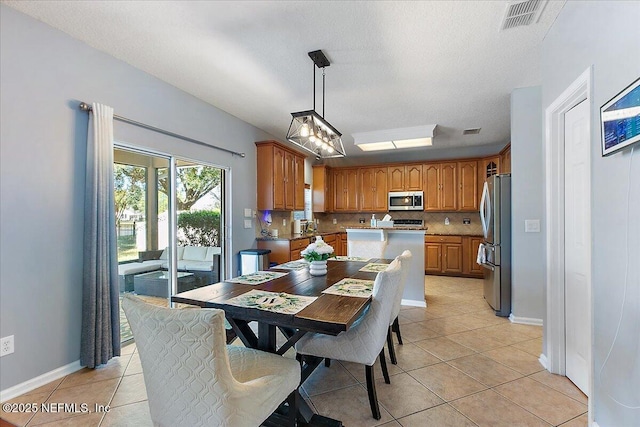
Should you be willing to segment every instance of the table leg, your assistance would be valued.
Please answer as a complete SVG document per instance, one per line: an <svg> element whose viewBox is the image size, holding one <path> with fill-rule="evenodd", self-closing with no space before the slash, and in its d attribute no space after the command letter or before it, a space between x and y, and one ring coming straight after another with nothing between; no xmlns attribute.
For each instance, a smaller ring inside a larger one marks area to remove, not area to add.
<svg viewBox="0 0 640 427"><path fill-rule="evenodd" d="M276 353L276 327L272 325L261 322L258 322L258 349L264 351L272 353Z"/></svg>

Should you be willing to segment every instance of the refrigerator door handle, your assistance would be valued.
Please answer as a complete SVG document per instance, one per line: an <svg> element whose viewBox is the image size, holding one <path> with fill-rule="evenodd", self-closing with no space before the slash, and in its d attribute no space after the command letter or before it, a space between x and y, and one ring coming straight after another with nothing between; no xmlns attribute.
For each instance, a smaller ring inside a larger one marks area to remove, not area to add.
<svg viewBox="0 0 640 427"><path fill-rule="evenodd" d="M485 263L481 263L483 264L479 264L484 268L493 271L495 271L495 266L490 264Z"/></svg>
<svg viewBox="0 0 640 427"><path fill-rule="evenodd" d="M483 232L484 237L487 238L489 225L491 218L491 204L488 186L488 182L484 182L483 190L480 205L480 215Z"/></svg>

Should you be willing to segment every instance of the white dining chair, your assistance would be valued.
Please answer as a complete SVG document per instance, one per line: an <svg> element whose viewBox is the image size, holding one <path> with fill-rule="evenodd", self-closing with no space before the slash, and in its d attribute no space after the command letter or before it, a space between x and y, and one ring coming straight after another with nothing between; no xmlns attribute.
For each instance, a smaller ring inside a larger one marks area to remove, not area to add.
<svg viewBox="0 0 640 427"><path fill-rule="evenodd" d="M390 320L389 328L387 336L387 343L389 354L392 364L397 364L397 359L393 342L393 333L395 331L399 345L403 345L398 316L400 312L402 298L406 284L410 267L412 262L412 253L408 250L404 250L402 254L398 257L401 262L401 282L396 295Z"/></svg>
<svg viewBox="0 0 640 427"><path fill-rule="evenodd" d="M316 333L308 333L299 340L295 347L297 352L304 359L305 355L363 364L365 365L367 388L372 414L375 419L381 418L375 387L373 366L379 355L386 383L390 383L384 353L384 346L389 327L389 321L392 311L397 291L401 281L401 261L396 258L385 271L378 273L374 283L371 302L364 314L346 331L334 336Z"/></svg>
<svg viewBox="0 0 640 427"><path fill-rule="evenodd" d="M224 311L215 309L172 309L150 305L131 295L125 295L122 302L124 310L133 332L142 367L152 421L155 426L232 426L256 427L269 417L286 399L289 404L288 423L294 426L297 410L298 388L301 375L300 364L295 360L257 350L234 346L225 346Z"/></svg>

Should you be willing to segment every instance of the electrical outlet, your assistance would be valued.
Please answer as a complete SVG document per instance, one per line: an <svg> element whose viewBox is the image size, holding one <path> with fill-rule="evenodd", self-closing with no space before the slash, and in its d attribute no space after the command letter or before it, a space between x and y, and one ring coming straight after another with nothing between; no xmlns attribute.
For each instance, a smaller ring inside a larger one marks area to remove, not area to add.
<svg viewBox="0 0 640 427"><path fill-rule="evenodd" d="M14 335L13 335L2 338L0 341L0 357L10 354L14 353Z"/></svg>
<svg viewBox="0 0 640 427"><path fill-rule="evenodd" d="M444 225L450 225L450 221L449 217L445 217L444 221Z"/></svg>
<svg viewBox="0 0 640 427"><path fill-rule="evenodd" d="M364 224L365 222L365 218L359 218L359 222L360 224Z"/></svg>
<svg viewBox="0 0 640 427"><path fill-rule="evenodd" d="M471 223L471 220L468 218L463 218L463 224L468 225L472 224Z"/></svg>
<svg viewBox="0 0 640 427"><path fill-rule="evenodd" d="M282 226L285 227L286 227L286 219L283 219L282 222Z"/></svg>
<svg viewBox="0 0 640 427"><path fill-rule="evenodd" d="M337 219L335 218L334 217L332 221L335 226L337 223Z"/></svg>

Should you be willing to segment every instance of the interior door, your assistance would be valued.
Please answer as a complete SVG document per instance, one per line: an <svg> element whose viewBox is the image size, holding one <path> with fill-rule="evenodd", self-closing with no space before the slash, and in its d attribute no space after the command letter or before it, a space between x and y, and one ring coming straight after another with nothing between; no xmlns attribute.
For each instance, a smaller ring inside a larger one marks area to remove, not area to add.
<svg viewBox="0 0 640 427"><path fill-rule="evenodd" d="M587 395L589 379L589 340L591 276L590 271L590 168L589 125L589 106L587 101L583 101L565 114L565 219L565 328L566 352L566 376Z"/></svg>

